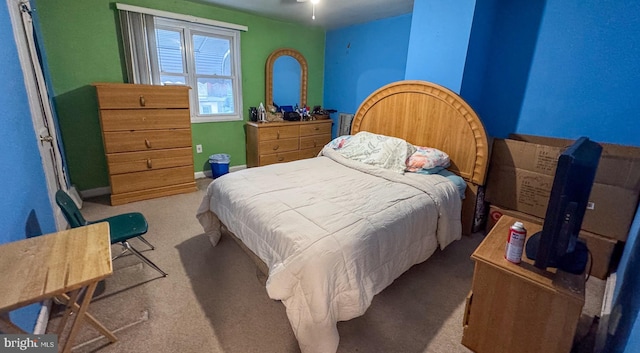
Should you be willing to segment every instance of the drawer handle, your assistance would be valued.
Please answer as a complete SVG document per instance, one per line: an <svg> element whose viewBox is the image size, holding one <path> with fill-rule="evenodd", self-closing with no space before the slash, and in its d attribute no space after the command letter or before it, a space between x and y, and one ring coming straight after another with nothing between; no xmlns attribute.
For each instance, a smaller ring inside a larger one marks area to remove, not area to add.
<svg viewBox="0 0 640 353"><path fill-rule="evenodd" d="M315 147L317 147L317 141L314 140L313 145Z"/></svg>
<svg viewBox="0 0 640 353"><path fill-rule="evenodd" d="M152 168L152 161L149 157L147 160L147 168L150 169Z"/></svg>
<svg viewBox="0 0 640 353"><path fill-rule="evenodd" d="M275 145L273 148L273 150L278 150L279 149L279 145Z"/></svg>
<svg viewBox="0 0 640 353"><path fill-rule="evenodd" d="M140 103L141 106L145 106L146 104L145 99L143 95L140 95L139 99Z"/></svg>
<svg viewBox="0 0 640 353"><path fill-rule="evenodd" d="M145 144L147 148L151 148L151 142L147 139L145 139Z"/></svg>
<svg viewBox="0 0 640 353"><path fill-rule="evenodd" d="M281 138L280 137L280 132L278 129L277 134L277 139Z"/></svg>
<svg viewBox="0 0 640 353"><path fill-rule="evenodd" d="M284 157L278 157L278 161L283 161L284 159Z"/></svg>
<svg viewBox="0 0 640 353"><path fill-rule="evenodd" d="M318 131L319 129L319 127L315 127L315 130Z"/></svg>

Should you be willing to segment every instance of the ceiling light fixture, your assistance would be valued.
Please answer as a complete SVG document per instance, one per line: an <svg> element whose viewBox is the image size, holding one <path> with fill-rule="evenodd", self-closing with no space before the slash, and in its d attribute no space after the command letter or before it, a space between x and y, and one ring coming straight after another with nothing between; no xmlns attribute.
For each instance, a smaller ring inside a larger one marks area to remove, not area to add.
<svg viewBox="0 0 640 353"><path fill-rule="evenodd" d="M312 20L315 20L315 5L319 3L321 1L319 0L295 0L300 3L306 2L308 1L312 3Z"/></svg>
<svg viewBox="0 0 640 353"><path fill-rule="evenodd" d="M315 5L320 2L318 1L320 0L311 0L312 6L312 20L315 20Z"/></svg>

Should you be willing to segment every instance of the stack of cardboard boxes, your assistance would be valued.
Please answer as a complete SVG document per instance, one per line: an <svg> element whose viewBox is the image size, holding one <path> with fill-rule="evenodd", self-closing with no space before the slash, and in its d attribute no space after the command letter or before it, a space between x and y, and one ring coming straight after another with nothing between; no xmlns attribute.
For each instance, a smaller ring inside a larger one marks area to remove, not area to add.
<svg viewBox="0 0 640 353"><path fill-rule="evenodd" d="M570 140L536 136L511 134L509 139L494 139L491 160L487 182L485 199L490 205L487 223L487 232L503 214L528 221L543 223L556 168L557 158L575 140ZM637 207L640 193L640 148L601 143L603 150L582 225L580 236L587 244L592 256L591 275L605 280L610 270L611 260L615 247L625 242Z"/></svg>

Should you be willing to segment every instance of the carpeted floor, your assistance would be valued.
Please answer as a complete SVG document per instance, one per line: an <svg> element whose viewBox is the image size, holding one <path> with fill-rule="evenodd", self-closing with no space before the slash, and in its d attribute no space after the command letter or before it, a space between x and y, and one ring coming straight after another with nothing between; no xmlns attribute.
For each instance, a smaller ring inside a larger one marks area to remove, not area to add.
<svg viewBox="0 0 640 353"><path fill-rule="evenodd" d="M120 340L112 345L89 326L84 325L73 352L172 352L277 353L300 352L282 303L269 299L253 263L231 238L224 236L217 247L212 247L195 218L195 213L210 179L199 179L197 192L109 207L108 196L85 200L82 211L87 219L92 220L120 213L138 211L147 217L150 227L147 239L156 246L156 250L149 250L137 240L131 241L133 245L169 274L166 278L131 255L114 260L114 274L101 284L88 311L115 333ZM465 297L471 286L473 263L469 257L482 239L482 234L475 234L453 244L443 251L438 251L427 261L413 267L377 296L364 316L337 324L341 339L338 352L459 353L471 352L460 344ZM581 338L575 352L590 352L588 331L593 318L600 310L604 281L590 279L587 285L587 301L577 336ZM59 315L54 306L48 330L55 330ZM119 246L113 246L113 254L119 253Z"/></svg>

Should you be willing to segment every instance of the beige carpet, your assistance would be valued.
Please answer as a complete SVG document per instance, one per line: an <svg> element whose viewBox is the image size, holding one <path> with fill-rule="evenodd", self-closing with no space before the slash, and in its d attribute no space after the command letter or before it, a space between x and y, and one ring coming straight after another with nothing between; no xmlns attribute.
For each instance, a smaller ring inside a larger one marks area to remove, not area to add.
<svg viewBox="0 0 640 353"><path fill-rule="evenodd" d="M75 352L172 352L277 353L300 352L287 319L284 306L279 302L269 299L263 286L257 277L255 265L231 238L223 237L218 246L212 247L194 216L210 179L200 179L198 192L132 203L116 207L109 206L107 197L85 200L82 211L87 219L92 220L120 213L138 211L147 217L150 227L147 238L157 249L149 250L136 239L132 244L168 273L168 277L162 278L156 271L129 255L114 261L114 274L101 284L89 311L115 333L120 340L112 345L89 326L84 326L76 342ZM483 237L477 234L456 242L443 251L437 251L429 260L412 268L376 297L364 316L337 324L341 339L338 352L458 353L471 352L460 344L465 297L471 286L473 263L469 257ZM604 286L604 281L593 279L588 282L587 302L578 335L582 337L587 331L593 316L598 314ZM55 330L58 316L55 306L48 330ZM120 251L119 246L113 246L114 255ZM579 352L589 352L584 347Z"/></svg>

